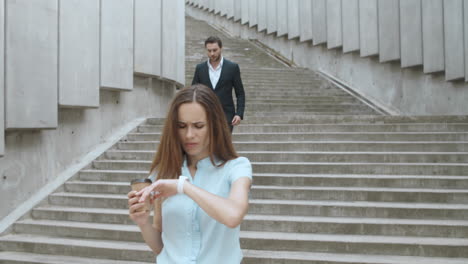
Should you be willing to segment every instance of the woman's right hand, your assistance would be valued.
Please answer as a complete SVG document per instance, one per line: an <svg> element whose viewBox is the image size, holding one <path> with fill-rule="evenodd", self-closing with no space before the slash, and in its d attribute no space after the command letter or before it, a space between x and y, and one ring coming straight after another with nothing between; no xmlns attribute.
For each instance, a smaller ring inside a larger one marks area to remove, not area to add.
<svg viewBox="0 0 468 264"><path fill-rule="evenodd" d="M132 220L138 225L141 226L148 223L149 215L150 217L150 213L151 212L147 211L141 209L146 205L143 203L138 202L140 198L141 197L136 195L137 191L130 191L127 195L128 197L129 215Z"/></svg>

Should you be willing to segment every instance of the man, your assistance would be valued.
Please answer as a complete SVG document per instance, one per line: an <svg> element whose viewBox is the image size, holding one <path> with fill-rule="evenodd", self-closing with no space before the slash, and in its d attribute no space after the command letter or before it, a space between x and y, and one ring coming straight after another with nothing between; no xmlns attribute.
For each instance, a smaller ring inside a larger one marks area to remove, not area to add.
<svg viewBox="0 0 468 264"><path fill-rule="evenodd" d="M234 126L238 126L243 118L245 103L245 94L240 74L240 70L238 64L235 63L223 58L222 53L222 42L220 38L212 36L205 40L205 46L209 59L205 62L197 64L192 84L202 84L212 88L220 100L229 126L232 132ZM235 108L232 93L233 87L234 88L237 104L237 108Z"/></svg>

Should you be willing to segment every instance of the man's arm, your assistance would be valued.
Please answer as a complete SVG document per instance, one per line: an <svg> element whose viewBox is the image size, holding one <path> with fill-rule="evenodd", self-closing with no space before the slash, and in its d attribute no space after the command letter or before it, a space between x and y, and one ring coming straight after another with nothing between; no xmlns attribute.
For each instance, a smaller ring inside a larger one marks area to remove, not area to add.
<svg viewBox="0 0 468 264"><path fill-rule="evenodd" d="M240 116L241 119L243 119L244 112L245 106L245 93L243 85L240 74L240 69L238 65L239 64L235 64L234 76L234 80L233 84L235 92L237 104L236 111L236 115Z"/></svg>

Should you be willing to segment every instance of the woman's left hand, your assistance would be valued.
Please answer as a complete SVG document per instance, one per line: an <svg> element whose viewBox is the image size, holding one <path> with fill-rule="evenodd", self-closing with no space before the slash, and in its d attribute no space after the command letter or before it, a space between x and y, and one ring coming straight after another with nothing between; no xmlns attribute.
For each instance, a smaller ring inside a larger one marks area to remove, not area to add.
<svg viewBox="0 0 468 264"><path fill-rule="evenodd" d="M161 179L163 180L158 180L150 185L144 188L137 193L137 195L141 195L139 202L143 202L147 199L151 199L151 201L158 198L163 197L169 197L177 194L177 187L178 181L177 179L173 180L165 179ZM153 191L154 195L150 195Z"/></svg>

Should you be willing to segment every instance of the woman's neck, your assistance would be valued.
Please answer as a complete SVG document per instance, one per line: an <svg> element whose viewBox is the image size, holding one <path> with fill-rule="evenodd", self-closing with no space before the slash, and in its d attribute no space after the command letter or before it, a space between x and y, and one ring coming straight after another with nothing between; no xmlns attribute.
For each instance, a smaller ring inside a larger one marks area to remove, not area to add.
<svg viewBox="0 0 468 264"><path fill-rule="evenodd" d="M187 156L187 163L188 167L191 167L196 168L197 164L199 161L204 159L208 157L210 155L205 155L207 156L195 157Z"/></svg>

